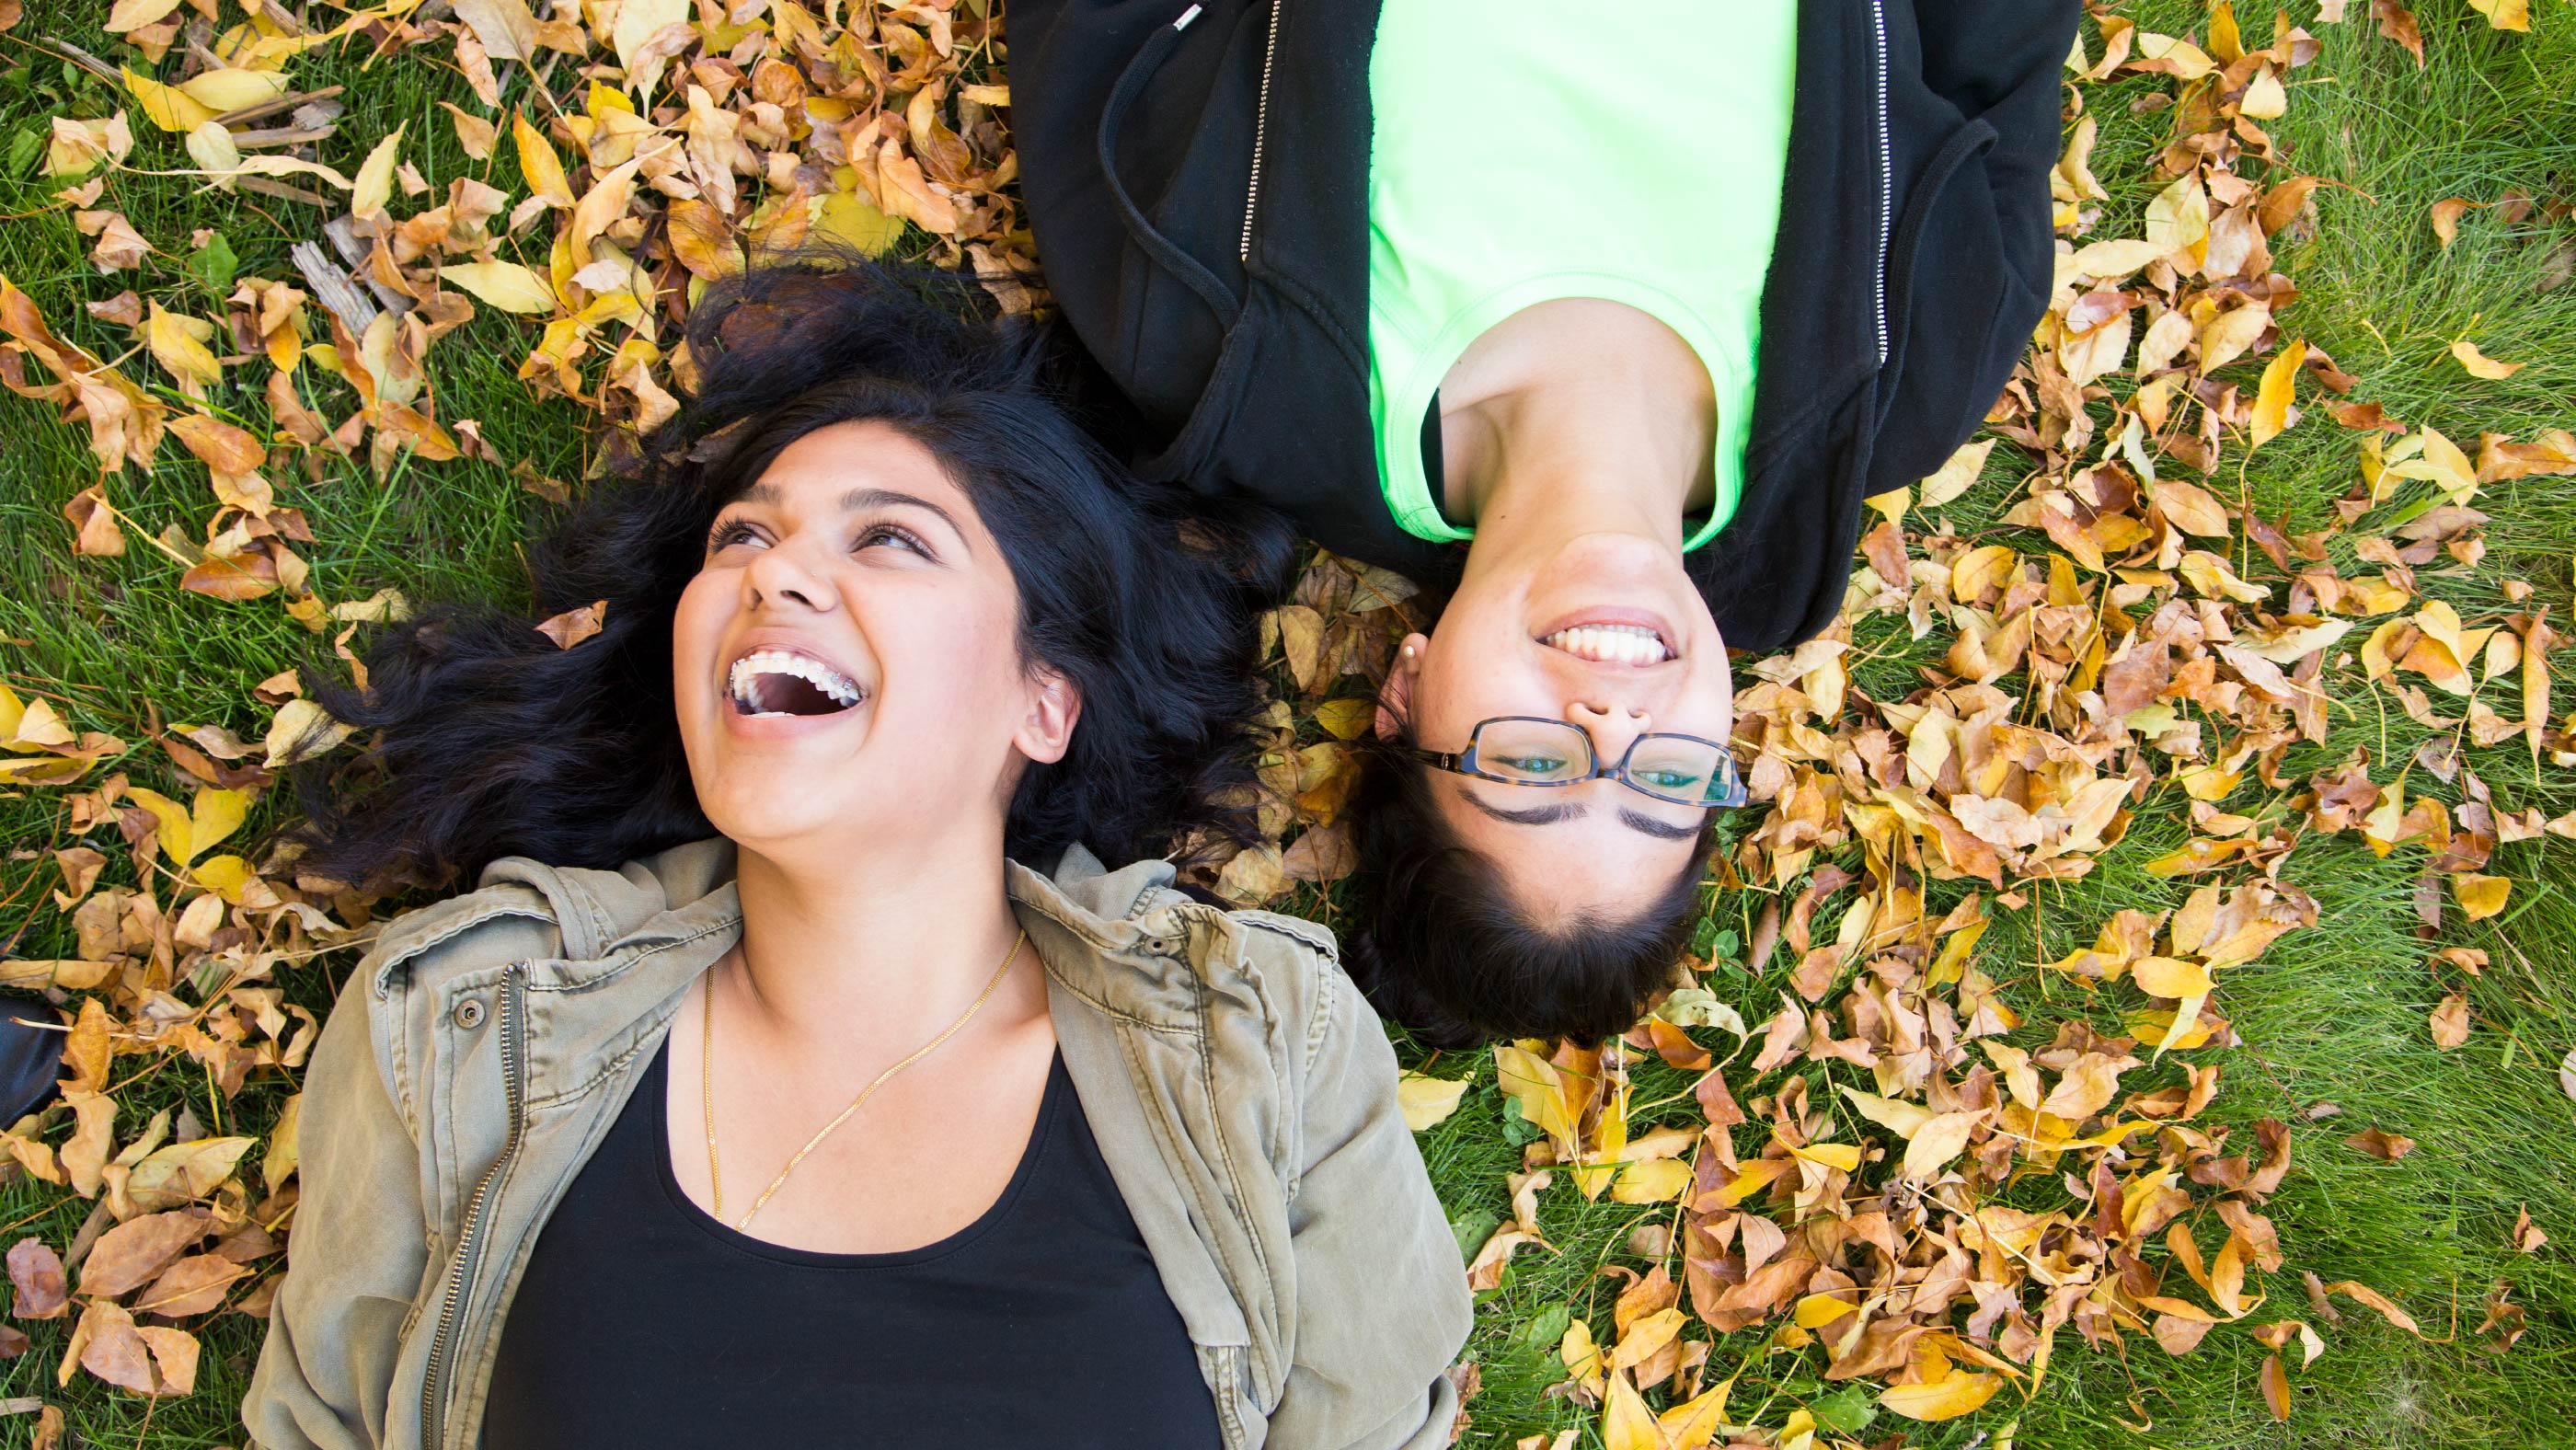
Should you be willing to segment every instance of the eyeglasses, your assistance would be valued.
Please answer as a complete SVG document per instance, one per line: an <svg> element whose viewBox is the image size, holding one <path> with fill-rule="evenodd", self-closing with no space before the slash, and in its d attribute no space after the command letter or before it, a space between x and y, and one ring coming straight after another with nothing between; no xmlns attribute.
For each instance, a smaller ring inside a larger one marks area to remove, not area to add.
<svg viewBox="0 0 2576 1450"><path fill-rule="evenodd" d="M1494 717L1476 724L1464 752L1450 753L1416 748L1416 756L1439 769L1513 785L1549 787L1569 786L1606 776L1656 800L1701 807L1735 807L1748 799L1731 753L1721 743L1675 732L1638 734L1616 766L1603 767L1589 731L1571 722L1535 717Z"/></svg>

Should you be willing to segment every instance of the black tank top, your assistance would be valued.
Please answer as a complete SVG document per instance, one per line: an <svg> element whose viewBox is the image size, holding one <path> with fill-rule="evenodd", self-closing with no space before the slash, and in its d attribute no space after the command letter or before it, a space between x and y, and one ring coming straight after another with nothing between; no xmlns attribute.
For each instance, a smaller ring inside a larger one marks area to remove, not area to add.
<svg viewBox="0 0 2576 1450"><path fill-rule="evenodd" d="M925 1247L894 1253L828 1254L767 1244L719 1223L687 1198L670 1169L664 1055L658 1052L610 1132L542 1229L504 1326L483 1423L484 1450L599 1450L882 1447L1212 1448L1221 1442L1214 1407L1183 1326L1104 1162L1060 1057L1052 1064L1035 1126L1015 1174L992 1206L964 1229Z"/></svg>

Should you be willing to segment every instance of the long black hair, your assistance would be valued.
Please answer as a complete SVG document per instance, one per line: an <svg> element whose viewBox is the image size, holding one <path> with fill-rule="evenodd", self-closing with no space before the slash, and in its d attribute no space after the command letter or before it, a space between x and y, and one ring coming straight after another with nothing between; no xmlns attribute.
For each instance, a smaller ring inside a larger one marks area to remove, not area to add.
<svg viewBox="0 0 2576 1450"><path fill-rule="evenodd" d="M1024 663L1056 670L1078 689L1085 707L1063 759L1027 767L1006 812L1005 850L1041 867L1078 841L1115 862L1163 854L1181 834L1244 838L1244 823L1219 804L1247 774L1241 726L1256 708L1254 611L1282 585L1293 556L1286 526L1255 509L1222 516L1124 472L1064 411L1067 355L1050 330L995 311L969 278L897 271L836 255L768 265L712 287L692 314L687 343L698 379L694 402L646 441L637 477L601 483L532 550L533 606L525 612L475 600L440 603L378 637L367 654L368 687L323 684L315 697L338 720L375 733L358 769L330 782L318 768L302 771L304 871L344 881L441 883L507 855L604 868L715 832L696 802L676 718L671 661L673 618L715 516L797 438L840 421L881 421L929 450L961 486L1008 561L1020 595L1017 649ZM569 649L558 648L534 622L605 599L601 632Z"/></svg>
<svg viewBox="0 0 2576 1450"><path fill-rule="evenodd" d="M1459 836L1440 810L1409 725L1397 711L1394 739L1362 743L1360 784L1346 812L1354 828L1357 863L1350 883L1359 928L1345 945L1344 961L1375 1007L1430 1047L1459 1050L1498 1038L1572 1038L1590 1043L1633 1027L1682 957L1699 917L1698 893L1716 838L1703 830L1682 870L1644 905L1623 918L1590 912L1544 927L1516 902L1500 870Z"/></svg>

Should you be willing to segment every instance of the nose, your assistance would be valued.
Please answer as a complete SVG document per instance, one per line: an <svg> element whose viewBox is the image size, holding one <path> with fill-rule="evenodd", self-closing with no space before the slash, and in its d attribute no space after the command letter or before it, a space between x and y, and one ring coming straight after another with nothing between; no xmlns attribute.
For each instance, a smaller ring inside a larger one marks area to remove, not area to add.
<svg viewBox="0 0 2576 1450"><path fill-rule="evenodd" d="M743 573L747 607L791 602L817 612L829 612L836 602L836 594L823 579L800 560L797 541L791 538L761 551Z"/></svg>
<svg viewBox="0 0 2576 1450"><path fill-rule="evenodd" d="M1563 718L1587 730L1604 765L1614 764L1622 758L1636 736L1652 729L1652 714L1621 702L1577 696L1567 700Z"/></svg>

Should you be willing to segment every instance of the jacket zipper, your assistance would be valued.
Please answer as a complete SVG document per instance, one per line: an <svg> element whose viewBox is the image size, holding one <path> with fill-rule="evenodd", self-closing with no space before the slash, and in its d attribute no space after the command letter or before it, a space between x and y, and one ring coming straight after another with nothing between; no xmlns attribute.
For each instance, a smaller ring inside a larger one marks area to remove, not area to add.
<svg viewBox="0 0 2576 1450"><path fill-rule="evenodd" d="M1255 212L1257 208L1265 142L1268 105L1278 32L1279 8L1286 0L1273 0L1269 13L1262 74L1257 101L1255 143L1252 154L1247 198L1239 250L1239 261L1248 264Z"/></svg>
<svg viewBox="0 0 2576 1450"><path fill-rule="evenodd" d="M456 1263L450 1274L433 1337L422 1397L423 1450L442 1450L447 1389L455 1349L454 1336L458 1315L472 1282L482 1248L481 1217L495 1185L520 1148L524 1131L521 1050L521 1016L525 963L509 966L503 978L499 1027L509 1131L502 1153L480 1178L469 1201L459 1235Z"/></svg>
<svg viewBox="0 0 2576 1450"><path fill-rule="evenodd" d="M1885 366L1889 352L1890 327L1887 311L1886 275L1892 241L1893 188L1892 153L1889 131L1889 63L1884 0L1872 0L1875 44L1878 145L1881 177L1881 211L1877 269L1875 279L1875 316L1878 366Z"/></svg>

